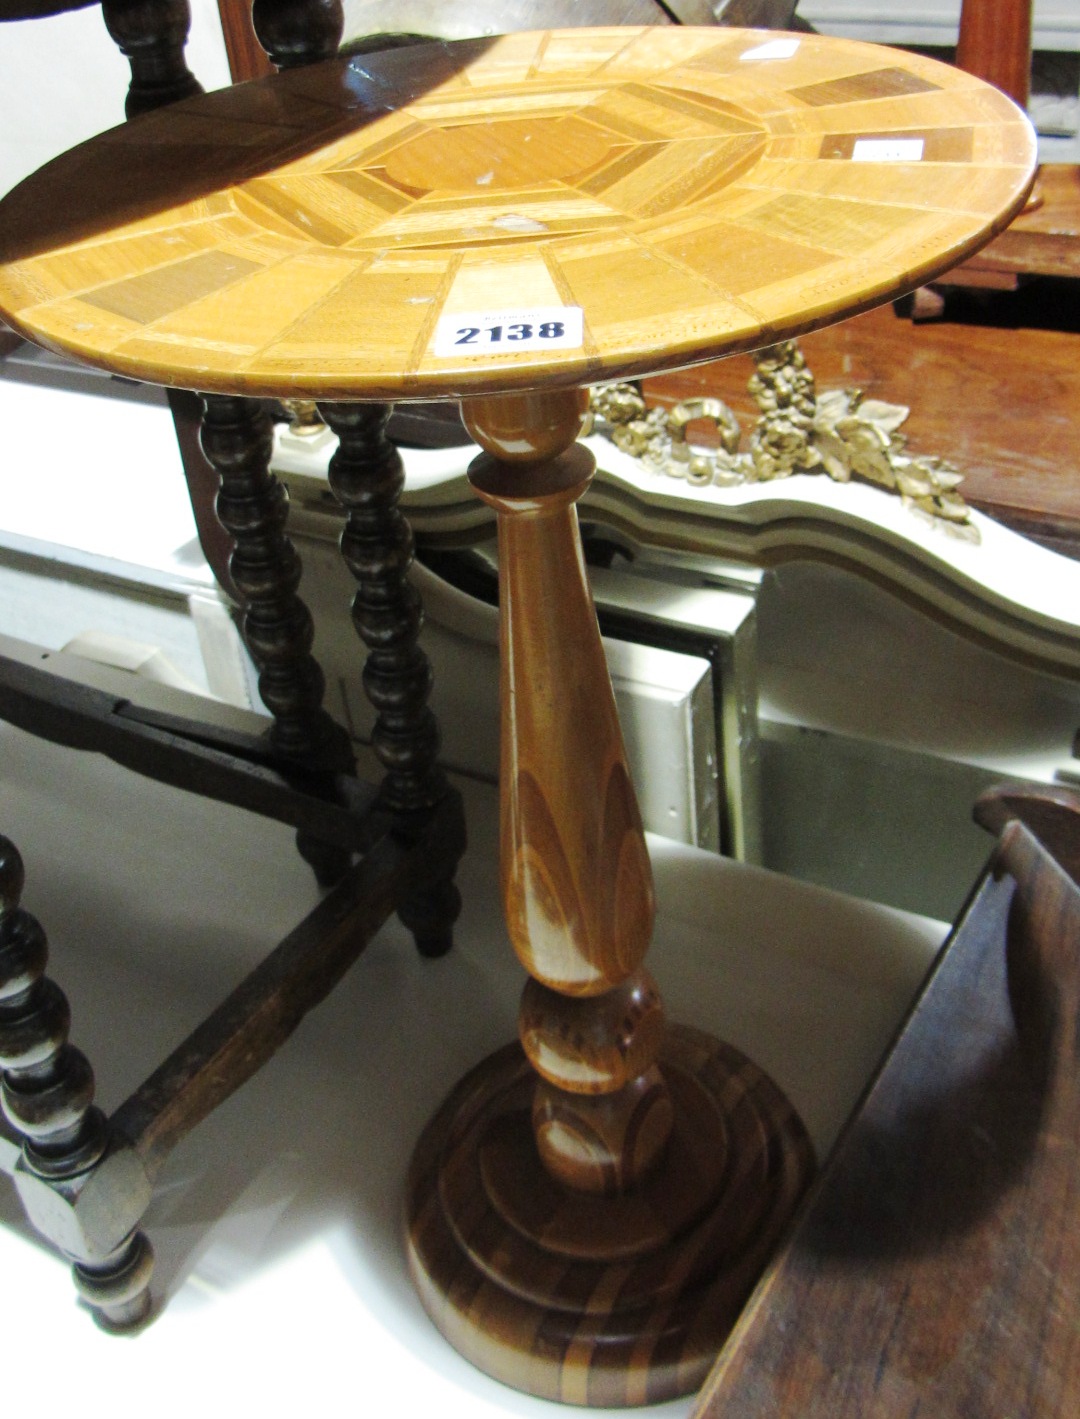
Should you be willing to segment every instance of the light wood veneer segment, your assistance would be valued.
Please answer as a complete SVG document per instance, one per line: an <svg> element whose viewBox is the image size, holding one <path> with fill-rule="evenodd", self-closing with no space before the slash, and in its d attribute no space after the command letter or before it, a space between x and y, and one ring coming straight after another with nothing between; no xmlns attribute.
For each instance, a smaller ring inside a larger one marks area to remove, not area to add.
<svg viewBox="0 0 1080 1419"><path fill-rule="evenodd" d="M925 281L973 252L1021 207L1034 165L1034 139L1025 118L1002 96L969 75L920 57L833 38L803 35L789 58L748 58L777 35L758 31L665 27L533 32L334 61L193 99L96 138L44 168L0 204L0 310L28 338L136 378L199 389L339 397L402 398L580 383L688 364L820 326ZM438 317L471 311L579 305L585 314L580 348L435 355ZM854 161L858 139L922 139L921 161Z"/></svg>

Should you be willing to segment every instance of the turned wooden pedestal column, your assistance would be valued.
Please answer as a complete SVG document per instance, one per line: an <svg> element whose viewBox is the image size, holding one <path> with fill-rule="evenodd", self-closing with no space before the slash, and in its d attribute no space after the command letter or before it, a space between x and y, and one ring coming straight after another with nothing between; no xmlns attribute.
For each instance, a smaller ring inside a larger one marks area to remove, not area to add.
<svg viewBox="0 0 1080 1419"><path fill-rule="evenodd" d="M660 1401L699 1386L810 1175L813 1152L800 1122L779 1090L744 1055L695 1030L666 1026L659 991L643 964L654 921L653 879L586 576L574 506L593 474L593 456L575 443L585 402L577 390L468 399L462 406L468 428L486 451L469 468L472 486L498 513L502 663L501 880L509 937L529 975L519 1013L519 1041L488 1058L457 1087L428 1128L414 1156L407 1201L410 1262L425 1305L444 1334L479 1367L512 1385L551 1399L606 1406Z"/></svg>

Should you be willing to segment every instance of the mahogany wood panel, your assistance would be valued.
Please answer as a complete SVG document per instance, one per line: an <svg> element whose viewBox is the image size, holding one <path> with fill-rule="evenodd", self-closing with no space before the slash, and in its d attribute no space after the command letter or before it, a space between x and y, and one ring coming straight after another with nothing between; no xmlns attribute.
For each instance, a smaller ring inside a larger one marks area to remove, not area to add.
<svg viewBox="0 0 1080 1419"><path fill-rule="evenodd" d="M754 1299L703 1392L697 1419L798 1415L802 1419L888 1419L917 1414L953 1419L976 1414L1064 1419L1080 1410L1080 1186L1080 889L1058 859L1075 860L1080 814L1074 797L1064 847L1042 841L1012 811L989 870L872 1090L837 1150L806 1214Z"/></svg>
<svg viewBox="0 0 1080 1419"><path fill-rule="evenodd" d="M1032 47L1032 0L965 0L961 12L956 61L958 66L996 86L1022 106L1026 106L1029 97Z"/></svg>
<svg viewBox="0 0 1080 1419"><path fill-rule="evenodd" d="M1001 836L1012 821L1022 822L1070 878L1080 884L1080 797L1076 790L1060 785L1036 785L1019 781L998 784L981 794L974 805L973 816L978 824L992 834Z"/></svg>
<svg viewBox="0 0 1080 1419"><path fill-rule="evenodd" d="M274 72L274 67L258 40L252 25L250 5L243 0L218 0L218 8L231 76L235 83L266 76Z"/></svg>
<svg viewBox="0 0 1080 1419"><path fill-rule="evenodd" d="M972 252L1019 210L1033 173L1034 139L1027 121L998 93L948 65L859 43L805 35L787 57L756 59L761 32L675 27L541 32L340 59L195 99L90 141L16 188L0 209L0 306L15 328L47 345L141 379L213 390L395 398L578 383L685 364L819 326L923 282ZM439 315L524 307L582 307L582 346L482 356L435 351ZM864 139L915 143L907 161L862 160Z"/></svg>

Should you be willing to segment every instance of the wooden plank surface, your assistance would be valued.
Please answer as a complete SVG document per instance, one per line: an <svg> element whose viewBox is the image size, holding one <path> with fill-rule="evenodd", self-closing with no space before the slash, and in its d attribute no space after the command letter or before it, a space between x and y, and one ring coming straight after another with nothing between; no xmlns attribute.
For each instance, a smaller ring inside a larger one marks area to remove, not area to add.
<svg viewBox="0 0 1080 1419"><path fill-rule="evenodd" d="M1038 189L1041 200L1038 206L1021 213L1007 229L967 264L964 269L979 269L1041 275L1080 277L1080 167L1071 163L1044 166L1040 171Z"/></svg>
<svg viewBox="0 0 1080 1419"><path fill-rule="evenodd" d="M1080 1412L1080 1078L1078 1071L1080 891L1054 855L1021 821L1007 825L982 885L872 1090L837 1149L792 1239L771 1268L702 1393L697 1419L799 1415L799 1419L961 1419L973 1415L1066 1419ZM1073 841L1080 823L1074 804L1068 829Z"/></svg>
<svg viewBox="0 0 1080 1419"><path fill-rule="evenodd" d="M682 365L817 327L915 286L964 258L1004 226L1023 202L1034 163L1034 138L1028 122L1003 96L960 71L917 56L817 35L765 40L761 31L672 27L535 32L337 60L191 100L90 141L19 186L0 207L0 308L15 328L44 344L142 380L203 389L341 397L415 397L579 383ZM505 311L554 310L538 324L554 332L562 311L583 310L581 342L492 355L484 340L439 346L439 318Z"/></svg>

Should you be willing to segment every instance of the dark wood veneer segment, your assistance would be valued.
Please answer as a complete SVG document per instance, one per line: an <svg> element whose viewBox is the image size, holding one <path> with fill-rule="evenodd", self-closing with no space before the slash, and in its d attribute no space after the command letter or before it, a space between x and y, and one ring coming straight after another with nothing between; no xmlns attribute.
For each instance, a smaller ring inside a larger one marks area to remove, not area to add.
<svg viewBox="0 0 1080 1419"><path fill-rule="evenodd" d="M0 21L13 21L45 18L88 7L97 0L0 0Z"/></svg>

